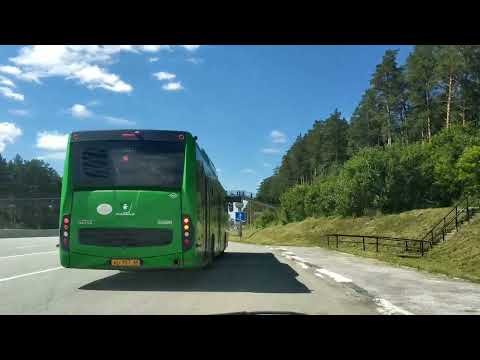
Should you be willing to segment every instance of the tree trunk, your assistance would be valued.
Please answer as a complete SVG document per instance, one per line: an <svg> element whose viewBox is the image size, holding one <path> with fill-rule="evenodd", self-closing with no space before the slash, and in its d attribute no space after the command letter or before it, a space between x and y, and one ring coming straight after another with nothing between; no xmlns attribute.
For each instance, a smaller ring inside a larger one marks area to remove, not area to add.
<svg viewBox="0 0 480 360"><path fill-rule="evenodd" d="M390 109L387 101L386 103L387 115L387 145L390 146L392 142L391 135L391 118Z"/></svg>
<svg viewBox="0 0 480 360"><path fill-rule="evenodd" d="M448 93L447 104L446 124L446 128L449 129L451 120L450 119L451 106L452 96L453 78L453 74L450 74L449 77Z"/></svg>
<svg viewBox="0 0 480 360"><path fill-rule="evenodd" d="M462 115L461 113L462 119L462 126L465 127L466 125L466 102L464 98L462 101Z"/></svg>
<svg viewBox="0 0 480 360"><path fill-rule="evenodd" d="M427 137L429 144L431 141L431 126L430 107L430 103L429 94L427 90L426 95L427 114Z"/></svg>

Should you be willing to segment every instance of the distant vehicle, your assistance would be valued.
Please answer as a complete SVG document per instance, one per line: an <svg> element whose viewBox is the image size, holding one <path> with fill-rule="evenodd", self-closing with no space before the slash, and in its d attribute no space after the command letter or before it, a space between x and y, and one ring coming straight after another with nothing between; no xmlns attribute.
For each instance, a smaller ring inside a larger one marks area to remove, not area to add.
<svg viewBox="0 0 480 360"><path fill-rule="evenodd" d="M225 251L228 241L227 236L228 218L226 193L218 179L215 168L206 153L198 145L196 139L189 132L148 130L121 130L73 132L69 137L63 177L60 210L60 255L61 265L67 268L102 269L133 269L202 268L212 263L214 258Z"/></svg>

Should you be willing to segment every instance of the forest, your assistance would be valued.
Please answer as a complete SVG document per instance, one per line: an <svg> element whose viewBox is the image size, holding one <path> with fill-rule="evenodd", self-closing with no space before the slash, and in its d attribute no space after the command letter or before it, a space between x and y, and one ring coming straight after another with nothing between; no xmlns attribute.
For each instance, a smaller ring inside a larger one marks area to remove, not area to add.
<svg viewBox="0 0 480 360"><path fill-rule="evenodd" d="M22 159L20 155L16 155L12 160L8 161L0 155L0 228L54 228L58 227L58 212L60 191L61 187L61 178L56 171L43 161L38 159L26 160Z"/></svg>
<svg viewBox="0 0 480 360"><path fill-rule="evenodd" d="M372 72L370 83L349 120L345 119L337 108L327 119L316 120L310 130L298 136L293 144L283 157L281 163L272 176L263 180L257 192L257 198L261 201L280 206L278 214L264 214L263 223L280 219L284 222L297 221L310 216L358 216L374 213L393 213L418 208L447 206L465 194L478 194L480 181L480 45L417 45L409 55L404 65L399 65L397 60L398 50L387 50L380 62Z"/></svg>

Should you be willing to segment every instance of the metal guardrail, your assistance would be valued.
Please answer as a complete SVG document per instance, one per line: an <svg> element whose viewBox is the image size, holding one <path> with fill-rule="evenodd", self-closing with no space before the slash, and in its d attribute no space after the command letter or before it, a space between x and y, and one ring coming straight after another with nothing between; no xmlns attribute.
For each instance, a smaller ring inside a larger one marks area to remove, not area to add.
<svg viewBox="0 0 480 360"><path fill-rule="evenodd" d="M415 239L389 237L385 236L369 235L334 234L326 234L325 237L329 248L331 243L336 245L337 249L341 243L362 244L363 251L367 251L367 247L375 247L375 251L379 252L380 247L397 248L402 250L406 253L416 252L424 256L425 252L432 247L432 241ZM363 239L360 241L355 239Z"/></svg>
<svg viewBox="0 0 480 360"><path fill-rule="evenodd" d="M466 221L468 222L478 209L478 208L471 205L478 205L478 200L467 196L465 196L436 224L423 236L422 240L430 240L434 245L446 240L446 235L455 229L457 232L459 227Z"/></svg>
<svg viewBox="0 0 480 360"><path fill-rule="evenodd" d="M446 241L446 235L455 229L457 230L465 221L469 221L473 215L479 208L471 205L478 205L479 201L478 199L473 200L471 197L465 196L437 223L420 239L414 239L400 238L372 235L357 235L335 234L329 234L325 235L328 247L331 243L335 243L337 249L341 243L361 244L365 252L368 246L375 246L375 251L379 253L379 247L396 248L400 248L406 253L416 252L423 256L428 251L432 249L435 244ZM363 241L353 240L350 239L360 239ZM367 240L372 240L373 238L374 242Z"/></svg>

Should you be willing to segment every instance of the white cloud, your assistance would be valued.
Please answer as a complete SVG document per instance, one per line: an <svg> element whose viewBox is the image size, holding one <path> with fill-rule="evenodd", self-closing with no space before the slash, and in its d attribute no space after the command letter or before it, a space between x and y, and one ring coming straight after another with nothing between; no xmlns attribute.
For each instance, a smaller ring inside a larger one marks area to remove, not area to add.
<svg viewBox="0 0 480 360"><path fill-rule="evenodd" d="M183 89L184 89L180 82L169 82L169 83L162 86L163 89L167 91L179 91Z"/></svg>
<svg viewBox="0 0 480 360"><path fill-rule="evenodd" d="M6 87L0 87L0 94L8 98L18 101L23 101L24 99L24 95L13 91L10 88Z"/></svg>
<svg viewBox="0 0 480 360"><path fill-rule="evenodd" d="M127 126L132 126L136 124L136 122L126 119L117 117L108 116L104 116L108 123L112 125Z"/></svg>
<svg viewBox="0 0 480 360"><path fill-rule="evenodd" d="M34 81L40 83L40 79L50 77L61 77L75 80L91 89L96 88L102 88L113 92L128 93L134 90L132 86L124 81L117 75L110 72L105 66L114 62L114 57L122 52L135 53L156 53L163 50L172 51L174 46L170 45L33 45L20 48L18 55L9 59L15 66L9 65L0 65L0 72L9 74L26 81ZM189 51L197 50L200 45L180 45Z"/></svg>
<svg viewBox="0 0 480 360"><path fill-rule="evenodd" d="M140 47L143 51L150 52L156 52L160 50L172 50L171 45L141 45Z"/></svg>
<svg viewBox="0 0 480 360"><path fill-rule="evenodd" d="M152 57L147 60L152 63L155 62L156 62L160 59L157 57Z"/></svg>
<svg viewBox="0 0 480 360"><path fill-rule="evenodd" d="M72 116L78 118L87 118L92 116L93 114L85 105L79 104L74 104L69 110Z"/></svg>
<svg viewBox="0 0 480 360"><path fill-rule="evenodd" d="M86 104L89 106L97 106L101 104L100 101L96 100L93 100L89 102Z"/></svg>
<svg viewBox="0 0 480 360"><path fill-rule="evenodd" d="M7 122L2 122L4 123L0 123L0 152L3 152L5 150L7 143L13 144L18 137L22 135L22 130L19 128L13 123Z"/></svg>
<svg viewBox="0 0 480 360"><path fill-rule="evenodd" d="M115 92L131 92L132 86L121 80L118 76L97 65L104 64L111 62L113 55L122 51L133 51L133 48L126 46L70 45L33 45L35 46L21 47L18 56L9 59L17 66L1 66L0 71L6 72L24 80L37 81L42 78L57 76L76 80L90 88L103 88Z"/></svg>
<svg viewBox="0 0 480 360"><path fill-rule="evenodd" d="M9 113L16 116L27 116L29 115L29 111L28 110L18 109L11 109L7 111L9 112Z"/></svg>
<svg viewBox="0 0 480 360"><path fill-rule="evenodd" d="M8 86L11 87L15 87L15 84L9 79L5 77L0 75L0 85Z"/></svg>
<svg viewBox="0 0 480 360"><path fill-rule="evenodd" d="M74 77L78 78L80 82L90 88L94 88L98 87L106 89L115 92L130 92L134 89L132 86L122 81L117 75L108 73L103 69L95 65L93 66L87 66L80 69L76 71Z"/></svg>
<svg viewBox="0 0 480 360"><path fill-rule="evenodd" d="M190 51L194 51L197 50L200 46L201 45L182 45L182 48L183 46L186 50Z"/></svg>
<svg viewBox="0 0 480 360"><path fill-rule="evenodd" d="M280 150L279 149L269 148L265 148L261 150L263 152L261 153L268 154L276 154L280 153Z"/></svg>
<svg viewBox="0 0 480 360"><path fill-rule="evenodd" d="M270 137L273 143L285 143L286 141L286 135L280 131L276 130L274 130L270 133Z"/></svg>
<svg viewBox="0 0 480 360"><path fill-rule="evenodd" d="M21 70L18 67L6 65L4 66L0 66L0 72L1 72L12 75L19 75L21 74Z"/></svg>
<svg viewBox="0 0 480 360"><path fill-rule="evenodd" d="M199 58L192 57L188 58L187 57L186 61L194 64L199 64L203 62L203 59Z"/></svg>
<svg viewBox="0 0 480 360"><path fill-rule="evenodd" d="M256 174L256 173L253 169L247 168L244 169L243 170L242 168L241 173L248 174Z"/></svg>
<svg viewBox="0 0 480 360"><path fill-rule="evenodd" d="M57 152L65 151L67 147L68 139L68 134L62 134L55 131L51 132L46 131L37 133L37 142L36 147L40 149L45 150Z"/></svg>
<svg viewBox="0 0 480 360"><path fill-rule="evenodd" d="M51 152L53 153L46 154L39 156L36 157L37 159L42 160L64 160L66 155L66 152Z"/></svg>
<svg viewBox="0 0 480 360"><path fill-rule="evenodd" d="M171 80L175 78L176 76L175 74L167 72L165 72L161 71L163 72L159 72L152 74L159 80Z"/></svg>
<svg viewBox="0 0 480 360"><path fill-rule="evenodd" d="M272 167L272 164L266 162L262 164L264 165L263 166L268 168Z"/></svg>

